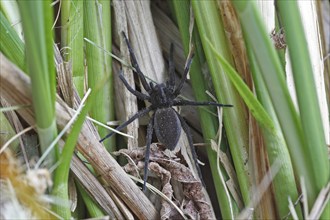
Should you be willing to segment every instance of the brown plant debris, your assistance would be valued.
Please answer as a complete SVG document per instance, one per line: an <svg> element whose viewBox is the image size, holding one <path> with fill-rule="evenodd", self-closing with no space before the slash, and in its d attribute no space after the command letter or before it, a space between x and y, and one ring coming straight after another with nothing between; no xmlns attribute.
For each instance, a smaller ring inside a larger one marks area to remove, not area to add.
<svg viewBox="0 0 330 220"><path fill-rule="evenodd" d="M163 194L177 205L182 211L186 217L194 219L210 219L214 218L211 204L208 203L206 197L203 192L203 187L201 182L195 178L192 172L186 165L186 163L181 156L180 151L175 154L169 154L161 149L161 145L153 144L152 143L150 151L150 159L149 170L161 180L161 190ZM128 163L123 167L126 172L136 176L143 172L144 164L145 148L137 148L132 150L122 149L114 153L116 155L125 155L128 159ZM169 203L164 199L162 199L160 213L161 219L177 219L182 217L174 206ZM180 183L179 186L182 196L176 196L173 190L173 184L177 182Z"/></svg>

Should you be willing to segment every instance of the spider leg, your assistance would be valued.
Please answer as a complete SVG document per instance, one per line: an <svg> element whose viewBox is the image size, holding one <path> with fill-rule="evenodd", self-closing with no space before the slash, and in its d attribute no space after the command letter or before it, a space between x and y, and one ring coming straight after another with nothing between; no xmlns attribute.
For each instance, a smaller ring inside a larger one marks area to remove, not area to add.
<svg viewBox="0 0 330 220"><path fill-rule="evenodd" d="M153 130L154 122L154 114L148 124L147 130L146 143L145 164L144 162L144 175L143 192L147 191L146 190L146 183L148 176L148 168L150 152L150 147L152 139Z"/></svg>
<svg viewBox="0 0 330 220"><path fill-rule="evenodd" d="M207 102L209 101L200 102L188 100L178 99L180 100L174 100L173 105L174 106L205 106L210 105L220 107L233 107L233 105L227 104L223 104L215 102Z"/></svg>
<svg viewBox="0 0 330 220"><path fill-rule="evenodd" d="M174 92L175 97L178 96L187 78L188 72L189 74L190 67L192 63L192 61L194 54L192 53L190 57L188 57L184 70L184 73L178 86Z"/></svg>
<svg viewBox="0 0 330 220"><path fill-rule="evenodd" d="M136 113L125 122L116 128L117 131L120 131L135 120L136 119L145 115L152 110L151 106L148 106L150 107L141 110ZM110 133L100 140L99 141L100 143L104 141L106 139L112 136L115 132L112 132Z"/></svg>
<svg viewBox="0 0 330 220"><path fill-rule="evenodd" d="M123 75L122 72L119 75L119 77L125 86L131 93L137 97L142 100L149 100L150 98L149 96L142 93L132 88L127 81Z"/></svg>
<svg viewBox="0 0 330 220"><path fill-rule="evenodd" d="M175 69L173 59L174 45L175 44L171 43L169 59L169 76L168 85L170 90L174 91L175 87Z"/></svg>
<svg viewBox="0 0 330 220"><path fill-rule="evenodd" d="M122 32L122 34L124 38L126 43L129 50L130 55L133 67L134 67L138 75L145 90L148 92L150 91L150 88L146 80L146 79L143 74L138 64L133 50L124 32Z"/></svg>
<svg viewBox="0 0 330 220"><path fill-rule="evenodd" d="M198 163L197 156L195 149L193 145L193 142L191 133L189 127L183 118L179 113L175 111L181 123L183 129L186 134L188 140L192 155L199 177L203 185L205 186L202 176L202 174Z"/></svg>

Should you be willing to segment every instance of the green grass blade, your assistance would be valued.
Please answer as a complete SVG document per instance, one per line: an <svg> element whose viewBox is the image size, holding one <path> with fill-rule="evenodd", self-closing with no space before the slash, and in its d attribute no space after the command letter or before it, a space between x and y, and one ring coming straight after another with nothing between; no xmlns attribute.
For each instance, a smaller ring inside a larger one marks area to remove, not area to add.
<svg viewBox="0 0 330 220"><path fill-rule="evenodd" d="M92 105L93 97L89 97L89 98L86 104L83 108L76 111L80 113L76 120L73 126L71 132L68 136L64 145L60 159L60 163L55 172L54 179L54 187L52 193L56 198L60 198L64 201L69 201L68 185L69 181L68 182L70 168L71 160L80 131L89 110ZM71 212L69 207L62 206L58 205L54 205L53 210L59 215L65 219L71 219ZM84 103L84 99L80 102Z"/></svg>
<svg viewBox="0 0 330 220"><path fill-rule="evenodd" d="M79 183L76 184L77 188L77 189L78 189L85 204L89 214L92 218L98 218L96 217L102 218L100 217L106 216L96 203L90 196L86 191L84 187ZM112 215L111 217L113 217Z"/></svg>
<svg viewBox="0 0 330 220"><path fill-rule="evenodd" d="M286 216L289 211L289 203L287 197L290 197L294 201L298 199L298 195L297 184L295 179L292 161L277 118L264 82L262 76L252 52L248 45L247 50L249 54L250 65L252 72L257 96L260 101L272 119L274 123L276 130L276 136L270 134L266 131L264 131L264 134L267 146L267 151L270 162L273 163L277 158L281 158L281 167L278 173L275 177L273 181L273 185L275 200L277 207L279 216L281 217ZM301 220L302 216L301 207L296 205L296 211L297 215ZM282 185L284 181L286 184Z"/></svg>
<svg viewBox="0 0 330 220"><path fill-rule="evenodd" d="M270 132L275 133L275 128L272 119L270 118L268 114L260 103L251 91L231 65L217 52L209 40L206 37L206 40L209 44L211 49L213 50L214 54L223 67L224 71L227 75L248 107L252 114L262 127L269 130Z"/></svg>
<svg viewBox="0 0 330 220"><path fill-rule="evenodd" d="M109 56L103 51L91 44L87 43L86 45L86 58L88 70L88 86L92 89L96 87L102 78L108 80L103 89L98 92L96 100L91 110L91 116L95 119L105 124L108 121L112 120L114 115L113 104L113 92L111 62L111 57ZM111 29L110 20L110 2L106 1L90 1L86 0L84 3L84 34L86 38L92 41L97 45L106 50L111 52L111 38L110 27ZM114 138L111 138L106 140L104 144L109 151L113 151ZM108 130L98 127L99 134L103 138L108 132Z"/></svg>
<svg viewBox="0 0 330 220"><path fill-rule="evenodd" d="M313 181L314 189L308 189L307 187L309 205L312 205L321 189L329 182L330 172L324 133L320 111L320 107L318 101L313 74L312 66L310 57L299 11L297 1L291 1L285 4L279 0L278 4L280 16L282 19L285 30L286 36L293 73L294 81L298 102L300 117L305 138L306 144L302 150L306 156L305 161L311 168L311 179L306 181ZM330 210L326 211L330 216ZM290 16L286 14L290 12Z"/></svg>
<svg viewBox="0 0 330 220"><path fill-rule="evenodd" d="M309 136L304 136L303 129L300 118L293 104L285 82L283 70L266 31L259 14L255 6L254 2L234 1L234 3L241 21L243 27L247 42L251 47L255 55L262 74L263 79L265 83L271 99L287 144L296 171L298 176L303 176L308 190L308 198L311 199L316 197L318 190L319 180L317 180L319 173L315 173L316 164L322 166L321 171L329 170L324 168L324 162L318 162L321 158L311 161L313 152L308 151L308 142L306 140ZM320 178L324 182L324 176ZM320 175L329 175L323 173ZM318 148L322 148L320 145ZM319 141L315 143L316 145Z"/></svg>
<svg viewBox="0 0 330 220"><path fill-rule="evenodd" d="M67 139L63 148L61 158L61 162L58 168L56 169L54 179L54 188L52 193L57 197L63 199L63 201L69 201L68 194L68 182L70 166L72 155L73 155L76 143L85 119L88 113L93 106L98 97L99 92L103 90L104 86L107 82L108 75L105 75L96 85L95 89L91 92L90 96L86 102L85 106L83 106L81 111L74 124L72 127L70 134ZM54 205L53 207L59 215L65 218L65 219L70 218L71 214L69 209L65 207Z"/></svg>
<svg viewBox="0 0 330 220"><path fill-rule="evenodd" d="M205 61L205 57L203 56L202 51L200 39L197 30L193 30L193 43L195 47L196 51L192 65L190 71L190 78L192 86L197 101L198 100L209 100L209 98L205 92L208 89L205 82L204 78L202 74L202 65ZM186 56L188 55L189 49L189 34L190 10L188 1L171 1L180 31ZM231 216L231 213L229 201L227 199L224 187L220 179L217 168L217 156L212 149L208 146L207 152L212 174L213 179L221 211L224 216ZM198 109L201 120L201 123L203 134L204 139L206 143L210 143L210 140L215 138L216 134L217 126L215 123L214 116L204 109L200 108ZM236 209L237 212L237 206Z"/></svg>
<svg viewBox="0 0 330 220"><path fill-rule="evenodd" d="M84 87L85 83L84 60L84 56L83 23L84 18L83 9L83 5L84 1L78 0L71 1L63 1L62 6L62 22L65 28L61 29L62 39L62 47L68 47L67 52L68 56L64 58L71 63L72 67L72 71L73 81L77 91L81 98L83 96L85 88Z"/></svg>
<svg viewBox="0 0 330 220"><path fill-rule="evenodd" d="M6 18L2 12L0 10L0 50L7 58L25 72L24 50L24 44Z"/></svg>
<svg viewBox="0 0 330 220"><path fill-rule="evenodd" d="M246 149L249 145L248 138L248 127L246 119L247 117L246 112L238 95L235 89L228 78L223 71L219 63L215 58L212 50L209 46L204 37L201 37L202 44L211 73L213 85L219 102L234 105L234 107L223 111L224 123L229 143L230 149L238 179L239 185L245 205L248 204L250 200L250 192L249 192L251 184L248 173L248 167L246 163L248 154ZM224 30L219 13L216 1L201 1L193 0L192 3L198 29L201 36L206 36L211 42L219 53L228 60L232 59L229 50Z"/></svg>
<svg viewBox="0 0 330 220"><path fill-rule="evenodd" d="M228 62L217 53L212 45L210 45L213 50L215 55L223 67L226 73L233 83L248 107L252 114L261 126L263 129L263 135L265 139L265 145L266 143L268 157L271 164L275 163L280 157L280 169L274 178L272 183L274 190L275 201L278 209L278 213L281 218L289 212L288 204L289 205L287 198L288 196L294 200L298 199L298 194L290 156L281 131L278 125L276 116L274 114L273 108L269 102L269 97L266 88L264 87L260 72L254 68L254 80L257 92L259 90L259 96L263 96L260 103L244 82ZM302 217L302 213L300 207L298 206L296 211L298 216ZM261 105L262 100L269 107L267 110ZM249 66L258 67L253 63L254 59L249 59L252 60ZM272 113L270 116L268 112ZM286 184L282 185L284 181Z"/></svg>
<svg viewBox="0 0 330 220"><path fill-rule="evenodd" d="M56 91L55 72L53 52L53 34L52 30L53 18L52 19L53 12L49 1L18 1L18 5L21 13L26 49L27 72L31 78L32 93L33 107L35 112L38 134L40 143L41 151L44 152L57 134L55 112L55 97ZM53 164L56 151L55 149L52 154L48 157L49 164Z"/></svg>

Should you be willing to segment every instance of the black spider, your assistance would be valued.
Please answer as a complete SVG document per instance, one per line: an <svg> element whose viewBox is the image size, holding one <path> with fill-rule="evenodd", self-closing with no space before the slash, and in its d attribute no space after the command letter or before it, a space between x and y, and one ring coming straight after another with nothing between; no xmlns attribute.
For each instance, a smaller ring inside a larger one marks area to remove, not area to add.
<svg viewBox="0 0 330 220"><path fill-rule="evenodd" d="M183 76L177 87L175 89L175 71L173 61L173 45L171 45L169 63L169 80L165 83L158 84L151 82L148 84L138 65L135 55L124 32L122 32L131 56L131 62L142 84L148 95L142 93L132 88L121 73L119 76L127 89L139 99L148 101L152 104L150 106L137 112L125 122L116 128L116 130L120 131L136 119L145 115L151 111L155 111L147 125L146 150L144 172L144 177L143 192L146 188L146 183L152 134L154 129L158 139L164 146L170 150L173 150L176 146L181 133L181 125L186 134L195 164L199 175L202 181L201 172L197 160L197 156L194 147L190 130L184 119L180 116L178 112L171 107L176 106L197 106L210 105L224 107L232 107L232 105L221 104L214 102L199 102L181 99L178 96L187 77L193 56L189 57L185 67ZM113 131L99 141L101 142L113 135Z"/></svg>

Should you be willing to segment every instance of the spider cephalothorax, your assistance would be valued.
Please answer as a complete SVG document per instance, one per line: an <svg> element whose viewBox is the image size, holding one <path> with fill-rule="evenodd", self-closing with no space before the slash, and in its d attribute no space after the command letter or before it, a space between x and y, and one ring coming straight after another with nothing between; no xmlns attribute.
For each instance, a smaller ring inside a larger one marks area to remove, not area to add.
<svg viewBox="0 0 330 220"><path fill-rule="evenodd" d="M153 83L151 83L151 90L149 94L150 94L150 103L154 106L158 108L167 108L173 106L173 102L176 97L174 96L173 91L166 86L166 84L159 84L153 85Z"/></svg>
<svg viewBox="0 0 330 220"><path fill-rule="evenodd" d="M134 68L134 72L137 73L144 89L148 94L148 95L133 89L128 83L121 72L119 76L127 89L138 98L150 102L150 106L137 112L121 125L116 128L116 130L120 131L136 119L145 115L151 111L154 111L147 128L145 164L144 171L144 182L143 189L145 192L149 159L150 148L153 130L154 130L159 142L161 142L168 149L173 150L177 145L181 132L181 128L185 131L196 167L200 177L202 180L201 172L197 162L197 156L194 148L190 130L184 119L180 116L178 112L171 107L176 106L197 106L210 105L222 107L231 107L233 106L214 102L199 102L182 99L178 97L185 81L192 61L193 55L188 58L184 70L184 74L177 87L175 87L175 71L173 63L173 45L171 46L169 64L169 80L165 83L158 84L151 82L148 84L144 76L139 67L134 53L124 32L123 35L129 50L132 64ZM99 141L101 142L115 133L112 132Z"/></svg>

